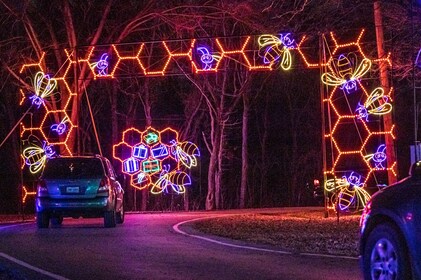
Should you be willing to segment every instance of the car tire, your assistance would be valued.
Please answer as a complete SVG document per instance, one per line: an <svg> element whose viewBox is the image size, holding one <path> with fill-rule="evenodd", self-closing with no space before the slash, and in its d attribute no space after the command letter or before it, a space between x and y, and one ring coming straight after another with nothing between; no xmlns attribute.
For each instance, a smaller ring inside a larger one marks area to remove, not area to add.
<svg viewBox="0 0 421 280"><path fill-rule="evenodd" d="M363 271L365 279L411 279L410 266L406 245L402 237L394 226L390 224L380 224L374 228L368 237L364 251L363 260ZM385 277L392 276L389 278Z"/></svg>
<svg viewBox="0 0 421 280"><path fill-rule="evenodd" d="M114 210L110 211L106 211L104 214L104 227L108 228L112 228L116 226L116 214Z"/></svg>
<svg viewBox="0 0 421 280"><path fill-rule="evenodd" d="M60 216L58 217L51 217L51 225L54 226L58 226L62 225L63 219L64 218Z"/></svg>
<svg viewBox="0 0 421 280"><path fill-rule="evenodd" d="M49 226L50 218L48 214L44 212L38 212L36 215L36 220L38 229L39 228L48 228Z"/></svg>
<svg viewBox="0 0 421 280"><path fill-rule="evenodd" d="M116 213L116 223L118 224L122 224L124 221L125 215L124 208L124 204L121 205L121 209L120 211Z"/></svg>

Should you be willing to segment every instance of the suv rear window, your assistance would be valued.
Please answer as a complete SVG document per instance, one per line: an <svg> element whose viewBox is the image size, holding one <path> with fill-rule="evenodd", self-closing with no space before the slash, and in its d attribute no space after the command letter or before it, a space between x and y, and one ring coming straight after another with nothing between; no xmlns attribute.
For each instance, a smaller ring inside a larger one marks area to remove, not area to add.
<svg viewBox="0 0 421 280"><path fill-rule="evenodd" d="M97 158L55 158L48 161L44 170L42 177L45 179L65 179L88 178L98 178L103 177L104 173L101 161Z"/></svg>

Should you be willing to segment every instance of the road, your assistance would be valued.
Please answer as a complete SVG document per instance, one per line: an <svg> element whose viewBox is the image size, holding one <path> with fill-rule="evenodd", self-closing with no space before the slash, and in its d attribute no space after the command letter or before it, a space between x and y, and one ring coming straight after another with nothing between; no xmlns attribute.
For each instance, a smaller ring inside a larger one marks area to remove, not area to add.
<svg viewBox="0 0 421 280"><path fill-rule="evenodd" d="M263 246L261 250L246 247L251 245L212 237L198 238L197 234L188 227L188 223L174 226L179 223L198 218L236 213L232 212L200 212L145 214L127 214L125 223L114 228L103 228L103 219L65 219L61 227L38 230L33 222L17 225L0 226L0 276L6 279L306 279L362 279L358 266L358 260L332 257L287 254Z"/></svg>

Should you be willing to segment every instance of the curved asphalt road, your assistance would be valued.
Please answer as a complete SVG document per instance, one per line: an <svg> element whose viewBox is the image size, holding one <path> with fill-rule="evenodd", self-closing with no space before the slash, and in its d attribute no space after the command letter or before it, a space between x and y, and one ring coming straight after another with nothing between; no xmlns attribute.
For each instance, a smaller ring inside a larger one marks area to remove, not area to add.
<svg viewBox="0 0 421 280"><path fill-rule="evenodd" d="M344 258L286 254L269 247L260 247L264 250L256 250L246 246L255 246L212 237L199 238L184 222L191 219L239 213L235 211L224 212L197 212L153 214L127 214L125 223L114 228L103 228L102 219L65 219L61 227L38 230L34 223L0 226L0 279L306 279L362 279L357 260ZM275 210L270 211L287 211L281 209ZM260 212L264 210L253 210Z"/></svg>

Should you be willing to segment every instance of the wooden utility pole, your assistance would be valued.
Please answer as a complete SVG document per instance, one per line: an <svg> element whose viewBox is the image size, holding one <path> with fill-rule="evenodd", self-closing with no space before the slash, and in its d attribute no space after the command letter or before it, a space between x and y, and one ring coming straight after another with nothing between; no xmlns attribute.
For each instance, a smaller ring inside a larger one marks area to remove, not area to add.
<svg viewBox="0 0 421 280"><path fill-rule="evenodd" d="M374 1L374 16L376 35L378 58L383 58L386 56L384 48L384 40L382 18L380 1ZM388 183L391 184L397 182L397 176L394 175L391 169L396 160L395 148L393 136L389 134L385 134L386 154L387 158L388 178ZM381 85L386 93L390 91L389 79L388 78L387 62L381 60L379 61L380 77ZM383 119L384 131L391 131L393 123L392 114L383 115ZM397 172L397 163L394 170Z"/></svg>

